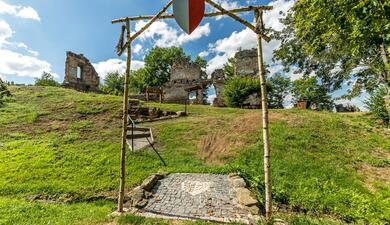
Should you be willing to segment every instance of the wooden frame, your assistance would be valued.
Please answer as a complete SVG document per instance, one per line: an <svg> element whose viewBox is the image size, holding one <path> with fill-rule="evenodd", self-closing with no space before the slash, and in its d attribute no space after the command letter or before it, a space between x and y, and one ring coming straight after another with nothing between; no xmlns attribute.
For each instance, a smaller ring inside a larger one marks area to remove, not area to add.
<svg viewBox="0 0 390 225"><path fill-rule="evenodd" d="M146 88L145 92L146 102L149 102L150 98L150 94L157 94L159 97L159 102L162 103L163 103L163 89L161 88Z"/></svg>
<svg viewBox="0 0 390 225"><path fill-rule="evenodd" d="M269 122L268 117L268 107L266 83L266 71L264 67L262 43L262 38L268 42L272 39L264 33L263 15L263 11L268 10L272 10L273 6L251 6L228 10L225 9L220 5L211 0L204 0L210 5L219 11L207 13L206 12L205 17L212 17L226 15L239 22L253 31L257 36L259 76L261 85L262 101L262 121L263 131L264 153L265 194L266 221L270 220L272 213L271 178L270 180L270 152L268 126ZM127 115L128 111L128 89L130 76L131 56L131 43L154 23L157 19L170 19L175 17L171 14L163 15L172 4L174 0L170 0L155 16L148 16L128 17L112 20L113 24L126 22L127 38L125 46L127 50L127 66L125 80L125 91L123 99L123 121L122 142L121 151L120 180L120 187L118 201L118 211L123 213L123 207L125 180L125 172L126 136L128 121ZM144 20L149 19L151 20L142 28L133 35L130 35L130 21ZM234 13L249 12L254 12L256 22L255 26ZM118 54L123 54L124 50Z"/></svg>

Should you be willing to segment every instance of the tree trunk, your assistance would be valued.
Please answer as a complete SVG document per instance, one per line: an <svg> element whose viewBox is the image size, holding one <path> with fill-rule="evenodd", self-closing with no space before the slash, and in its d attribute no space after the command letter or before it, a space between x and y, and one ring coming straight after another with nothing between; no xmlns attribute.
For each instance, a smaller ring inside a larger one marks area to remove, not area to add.
<svg viewBox="0 0 390 225"><path fill-rule="evenodd" d="M130 74L131 58L131 41L127 47L127 66L125 80L125 87L123 99L123 110L122 139L120 157L120 182L118 202L118 212L123 212L124 192L125 187L126 159L126 144L128 119L128 99ZM128 20L126 23L127 36L127 40L130 40L130 23Z"/></svg>
<svg viewBox="0 0 390 225"><path fill-rule="evenodd" d="M269 133L269 127L268 108L267 89L266 82L266 78L263 59L262 38L261 32L263 32L263 28L262 11L257 11L256 16L257 27L260 28L257 30L258 48L258 58L259 74L261 85L262 114L263 135L264 151L264 166L265 188L265 200L266 220L269 221L272 216L272 193L270 165L270 156Z"/></svg>
<svg viewBox="0 0 390 225"><path fill-rule="evenodd" d="M387 86L388 95L386 96L385 97L385 102L387 110L390 116L390 76L389 65L390 67L388 60L388 55L385 47L383 44L380 46L381 50L381 55L384 63L385 69L385 79L384 79Z"/></svg>

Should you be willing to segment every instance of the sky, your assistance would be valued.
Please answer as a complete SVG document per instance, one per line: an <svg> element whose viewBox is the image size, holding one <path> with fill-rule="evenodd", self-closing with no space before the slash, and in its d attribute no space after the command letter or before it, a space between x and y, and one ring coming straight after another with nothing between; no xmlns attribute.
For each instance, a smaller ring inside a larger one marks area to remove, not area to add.
<svg viewBox="0 0 390 225"><path fill-rule="evenodd" d="M81 1L71 0L64 1L54 0L0 0L0 78L18 83L31 84L45 71L54 75L56 80L62 83L64 78L66 51L84 54L93 64L102 79L109 72L116 71L123 72L125 68L125 56L117 57L115 47L119 38L121 24L110 24L113 19L129 16L154 15L169 1L165 0L85 0ZM228 58L233 57L237 49L248 49L256 47L256 37L252 31L230 18L224 17L204 18L198 28L190 35L184 33L174 20L160 20L153 25L132 44L132 69L137 69L143 66L143 58L148 51L155 46L165 47L180 46L193 57L200 56L209 61L207 71L210 75L215 69L221 68ZM275 9L264 14L265 27L281 30L284 26L278 22L283 15L279 12L286 12L292 7L294 0L216 0L226 9L250 5L273 5ZM265 62L270 65L270 76L282 70L282 65L272 61L272 53L280 45L278 41L273 40L269 43L264 43L264 52ZM147 21L139 21L131 24L133 32L140 29ZM352 99L352 104L363 107L362 99L366 96ZM253 21L253 13L243 13L242 17L249 21ZM284 74L293 80L301 78L299 74ZM347 90L346 86L343 90L333 93L334 98L340 96ZM214 10L208 6L205 11ZM343 104L349 102L342 99Z"/></svg>

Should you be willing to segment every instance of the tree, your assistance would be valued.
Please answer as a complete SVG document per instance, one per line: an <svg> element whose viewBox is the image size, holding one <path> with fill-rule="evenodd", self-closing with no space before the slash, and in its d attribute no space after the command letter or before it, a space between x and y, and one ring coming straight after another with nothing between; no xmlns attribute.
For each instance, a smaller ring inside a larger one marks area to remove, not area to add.
<svg viewBox="0 0 390 225"><path fill-rule="evenodd" d="M228 80L234 77L234 73L235 59L233 58L229 58L227 63L224 64L223 68L225 75L226 79Z"/></svg>
<svg viewBox="0 0 390 225"><path fill-rule="evenodd" d="M268 89L269 108L277 108L282 109L284 108L283 104L285 99L289 93L291 86L291 82L290 78L283 77L280 73L277 73L277 74L270 78L269 79L267 83Z"/></svg>
<svg viewBox="0 0 390 225"><path fill-rule="evenodd" d="M35 82L35 86L52 86L57 87L61 85L56 81L54 80L54 76L51 74L47 72L43 72L40 78L36 78Z"/></svg>
<svg viewBox="0 0 390 225"><path fill-rule="evenodd" d="M317 80L315 77L304 78L294 81L292 87L292 92L294 99L295 103L302 101L307 101L309 106L316 106L317 109L322 110L332 110L334 106L333 101L331 97L328 93L325 87L321 85L319 85Z"/></svg>
<svg viewBox="0 0 390 225"><path fill-rule="evenodd" d="M389 124L390 118L389 112L386 109L384 97L387 93L386 87L383 85L378 88L378 89L374 91L371 95L365 102L365 103L370 111L374 116L376 118L382 120L385 124Z"/></svg>
<svg viewBox="0 0 390 225"><path fill-rule="evenodd" d="M104 83L101 88L102 91L107 94L116 95L123 95L124 91L124 75L123 75L118 72L107 73L105 80L104 78Z"/></svg>
<svg viewBox="0 0 390 225"><path fill-rule="evenodd" d="M170 80L171 71L171 67L173 62L178 59L190 59L184 52L182 48L177 47L163 48L159 47L155 47L146 55L144 60L145 62L145 68L142 80L147 87L161 86Z"/></svg>
<svg viewBox="0 0 390 225"><path fill-rule="evenodd" d="M360 94L364 89L370 92L374 90L381 84L385 84L390 92L389 83L390 85L389 65L388 61L390 42L390 1L378 0L363 1L359 0L335 0L331 1L325 0L301 0L296 2L288 16L281 21L285 24L285 29L280 32L275 32L275 37L282 41L279 49L275 51L275 60L280 60L287 70L294 70L307 76L313 73L319 78L322 84L330 91L340 89L344 81L350 81L354 84L345 97L351 98Z"/></svg>

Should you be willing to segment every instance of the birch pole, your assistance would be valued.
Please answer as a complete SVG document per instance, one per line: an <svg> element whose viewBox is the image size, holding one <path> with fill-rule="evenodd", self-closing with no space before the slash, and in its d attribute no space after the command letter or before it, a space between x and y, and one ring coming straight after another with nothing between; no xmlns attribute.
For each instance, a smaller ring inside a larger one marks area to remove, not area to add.
<svg viewBox="0 0 390 225"><path fill-rule="evenodd" d="M258 46L257 51L258 49L258 58L259 74L261 86L262 113L263 138L264 150L264 166L265 188L265 203L266 217L266 221L270 220L272 216L272 196L270 166L270 156L269 133L268 103L267 96L266 78L263 59L262 38L261 34L264 30L263 19L263 13L260 9L255 12L256 21Z"/></svg>
<svg viewBox="0 0 390 225"><path fill-rule="evenodd" d="M126 72L124 89L123 104L123 111L122 138L120 158L120 182L118 202L118 212L123 212L124 194L125 185L126 165L126 147L127 145L126 140L127 135L128 115L128 97L129 87L128 89L129 84L131 67L131 44L130 37L131 39L130 28L130 22L126 21L127 40L129 41L127 48L127 65Z"/></svg>
<svg viewBox="0 0 390 225"><path fill-rule="evenodd" d="M387 89L387 96L385 96L385 105L390 116L390 69L388 68L389 64L388 57L387 58L388 52L387 54L386 48L384 44L383 44L380 46L381 50L381 54L384 65L385 70L384 75L384 79Z"/></svg>

